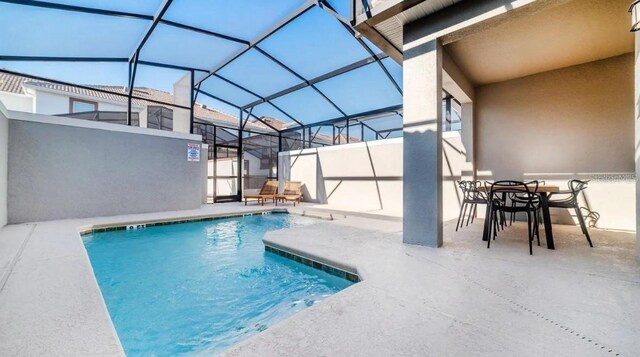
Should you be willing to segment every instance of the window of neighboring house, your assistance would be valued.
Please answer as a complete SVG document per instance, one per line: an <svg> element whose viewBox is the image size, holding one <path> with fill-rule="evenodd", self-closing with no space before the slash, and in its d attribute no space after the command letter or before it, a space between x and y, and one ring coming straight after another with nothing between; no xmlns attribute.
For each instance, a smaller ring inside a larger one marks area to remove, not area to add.
<svg viewBox="0 0 640 357"><path fill-rule="evenodd" d="M171 131L173 130L173 111L167 108L159 106L147 106L147 128L157 129Z"/></svg>
<svg viewBox="0 0 640 357"><path fill-rule="evenodd" d="M94 112L98 111L98 103L96 102L78 99L74 98L70 98L70 107L69 112L71 113Z"/></svg>

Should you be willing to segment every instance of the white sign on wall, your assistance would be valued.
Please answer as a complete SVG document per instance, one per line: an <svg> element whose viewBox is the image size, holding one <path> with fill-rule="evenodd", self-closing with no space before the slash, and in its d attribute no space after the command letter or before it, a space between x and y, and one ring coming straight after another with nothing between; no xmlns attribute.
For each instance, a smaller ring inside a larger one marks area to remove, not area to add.
<svg viewBox="0 0 640 357"><path fill-rule="evenodd" d="M190 162L199 162L200 160L200 144L188 143L187 146L187 160Z"/></svg>

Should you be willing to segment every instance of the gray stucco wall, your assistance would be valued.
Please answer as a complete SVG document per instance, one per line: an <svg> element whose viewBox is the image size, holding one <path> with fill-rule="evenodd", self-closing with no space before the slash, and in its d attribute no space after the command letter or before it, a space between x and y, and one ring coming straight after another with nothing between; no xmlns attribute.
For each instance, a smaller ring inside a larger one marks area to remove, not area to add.
<svg viewBox="0 0 640 357"><path fill-rule="evenodd" d="M6 109L0 101L0 227L1 227L7 224L7 179L8 175L7 173L8 161L8 120L6 114Z"/></svg>
<svg viewBox="0 0 640 357"><path fill-rule="evenodd" d="M82 127L51 124L10 119L9 123L8 198L8 222L13 223L115 215L198 208L201 204L202 172L201 162L187 162L186 151L188 142L192 140Z"/></svg>

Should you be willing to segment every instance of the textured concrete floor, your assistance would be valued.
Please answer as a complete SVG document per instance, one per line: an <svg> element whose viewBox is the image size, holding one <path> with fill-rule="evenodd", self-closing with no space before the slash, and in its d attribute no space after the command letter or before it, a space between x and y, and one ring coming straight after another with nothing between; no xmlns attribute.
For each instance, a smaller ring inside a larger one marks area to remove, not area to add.
<svg viewBox="0 0 640 357"><path fill-rule="evenodd" d="M640 334L637 323L640 319L640 268L633 256L634 234L591 230L596 247L590 250L576 227L556 226L556 251L536 246L533 257L528 255L524 227L518 226L506 230L489 250L480 239L482 220L455 234L450 223L445 227L445 248L435 249L401 244L401 224L392 220L371 219L334 214L336 221L321 221L311 226L268 233L266 241L356 270L365 280L230 349L228 355L320 355L387 356L391 355L486 356L561 356L620 355L635 356L640 349ZM108 315L78 232L78 227L257 210L263 207L232 204L208 205L199 210L37 223L3 227L0 231L0 356L71 356L122 355L122 350ZM321 211L304 205L294 210L313 214Z"/></svg>
<svg viewBox="0 0 640 357"><path fill-rule="evenodd" d="M364 281L337 294L227 351L227 356L297 356L302 355L325 356L343 355L358 356L611 356L619 355L634 356L640 355L640 266L633 256L635 234L591 230L596 247L590 249L577 227L555 226L556 251L537 246L530 257L526 240L526 226L519 224L504 231L489 250L481 239L482 221L454 233L454 223L445 224L445 248L435 249L401 244L401 227L399 223L359 218L349 218L285 231L269 232L264 240L267 244L335 264L356 268Z"/></svg>

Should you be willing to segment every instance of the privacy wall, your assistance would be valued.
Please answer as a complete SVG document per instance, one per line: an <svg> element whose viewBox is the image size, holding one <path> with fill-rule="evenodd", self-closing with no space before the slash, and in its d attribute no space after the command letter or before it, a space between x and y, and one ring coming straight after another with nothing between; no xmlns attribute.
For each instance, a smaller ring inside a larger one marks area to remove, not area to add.
<svg viewBox="0 0 640 357"><path fill-rule="evenodd" d="M103 216L161 211L192 209L200 207L202 195L203 165L199 162L187 162L187 143L200 143L200 136L48 116L15 112L9 112L8 209L8 223Z"/></svg>
<svg viewBox="0 0 640 357"><path fill-rule="evenodd" d="M279 153L279 169L281 181L288 180L303 182L304 201L331 205L333 207L365 212L381 210L390 214L402 214L403 187L402 183L403 169L403 138L391 139ZM465 162L465 150L458 132L449 132L444 134L443 185L443 212L445 220L457 218L461 200L455 181L460 179L469 164Z"/></svg>
<svg viewBox="0 0 640 357"><path fill-rule="evenodd" d="M582 201L583 213L592 224L605 228L635 230L634 90L634 55L628 54L603 60L483 86L476 88L475 152L479 179L537 179L566 188L568 179L577 178L591 181ZM557 222L572 223L572 214L567 210L552 210L552 219Z"/></svg>

